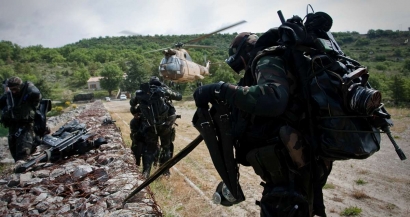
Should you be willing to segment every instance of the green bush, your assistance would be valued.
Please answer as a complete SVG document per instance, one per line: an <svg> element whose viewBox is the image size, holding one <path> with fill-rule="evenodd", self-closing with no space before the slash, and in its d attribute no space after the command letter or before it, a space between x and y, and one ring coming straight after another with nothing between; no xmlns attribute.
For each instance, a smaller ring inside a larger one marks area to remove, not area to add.
<svg viewBox="0 0 410 217"><path fill-rule="evenodd" d="M382 64L378 64L374 67L378 70L383 71L387 70L388 67L386 65Z"/></svg>
<svg viewBox="0 0 410 217"><path fill-rule="evenodd" d="M6 137L8 134L8 129L3 127L4 126L0 125L0 137Z"/></svg>
<svg viewBox="0 0 410 217"><path fill-rule="evenodd" d="M355 206L356 207L350 207L346 208L342 211L340 215L343 216L356 216L360 215L360 214L362 211L362 209Z"/></svg>
<svg viewBox="0 0 410 217"><path fill-rule="evenodd" d="M386 56L384 55L376 55L375 57L375 61L381 62L386 61Z"/></svg>
<svg viewBox="0 0 410 217"><path fill-rule="evenodd" d="M368 39L358 39L355 44L358 46L366 46L370 44L370 40Z"/></svg>

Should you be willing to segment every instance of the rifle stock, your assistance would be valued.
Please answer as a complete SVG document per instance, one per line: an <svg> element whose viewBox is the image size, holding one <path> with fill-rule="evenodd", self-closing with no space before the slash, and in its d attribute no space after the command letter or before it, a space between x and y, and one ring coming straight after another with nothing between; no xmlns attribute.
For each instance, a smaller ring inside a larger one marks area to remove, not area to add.
<svg viewBox="0 0 410 217"><path fill-rule="evenodd" d="M146 181L144 182L139 186L123 200L123 206L126 202L128 200L147 186L154 181L162 174L167 170L168 170L177 163L181 160L193 150L198 145L199 145L203 138L200 134L176 155L163 164L156 172L146 179Z"/></svg>

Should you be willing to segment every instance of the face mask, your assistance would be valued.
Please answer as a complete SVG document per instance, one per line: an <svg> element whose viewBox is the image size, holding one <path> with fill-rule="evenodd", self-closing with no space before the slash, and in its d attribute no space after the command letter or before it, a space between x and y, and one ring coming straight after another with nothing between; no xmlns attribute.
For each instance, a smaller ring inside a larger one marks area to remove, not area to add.
<svg viewBox="0 0 410 217"><path fill-rule="evenodd" d="M239 46L235 47L231 47L229 50L229 54L230 56L225 61L234 71L238 73L243 69L245 68L246 61L244 64L242 58L244 58L245 61L246 60L245 47L245 43L247 40L249 36L250 35L245 35L247 36L244 36L239 44Z"/></svg>

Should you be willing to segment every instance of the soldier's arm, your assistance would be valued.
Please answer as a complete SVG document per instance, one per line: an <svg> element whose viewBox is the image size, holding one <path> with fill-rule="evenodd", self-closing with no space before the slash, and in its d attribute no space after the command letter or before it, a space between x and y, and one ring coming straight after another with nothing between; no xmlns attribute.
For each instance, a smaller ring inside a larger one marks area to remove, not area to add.
<svg viewBox="0 0 410 217"><path fill-rule="evenodd" d="M283 60L278 57L269 56L265 56L258 61L256 70L257 78L257 85L246 87L229 84L225 94L225 100L231 105L233 105L244 111L260 116L265 116L274 117L280 115L285 111L289 97L289 85L287 79Z"/></svg>
<svg viewBox="0 0 410 217"><path fill-rule="evenodd" d="M168 96L171 100L175 100L178 101L182 100L182 95L178 92L172 91L172 90L168 88L164 88L164 92L165 96Z"/></svg>
<svg viewBox="0 0 410 217"><path fill-rule="evenodd" d="M138 89L135 94L135 97L131 98L129 102L130 104L130 111L132 115L133 113L133 115L138 112L137 106L139 103L137 96L140 93Z"/></svg>

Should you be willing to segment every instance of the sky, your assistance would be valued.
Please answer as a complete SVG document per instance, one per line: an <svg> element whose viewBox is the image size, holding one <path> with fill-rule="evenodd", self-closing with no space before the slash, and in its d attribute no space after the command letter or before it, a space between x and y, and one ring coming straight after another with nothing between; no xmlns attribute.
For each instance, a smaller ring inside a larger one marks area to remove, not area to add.
<svg viewBox="0 0 410 217"><path fill-rule="evenodd" d="M296 14L302 18L307 14L308 3L312 6L314 12L325 12L333 18L333 25L330 31L335 32L355 31L364 34L370 29L395 30L407 31L410 26L410 3L406 0L301 0L160 0L4 0L0 0L0 40L9 41L23 47L38 45L45 47L54 48L77 42L82 39L104 37L127 36L121 31L127 31L143 35L169 35L206 34L243 20L248 22L220 32L225 33L246 32L262 33L273 27L279 27L280 21L276 11L281 10L286 20ZM309 7L309 12L313 11Z"/></svg>

